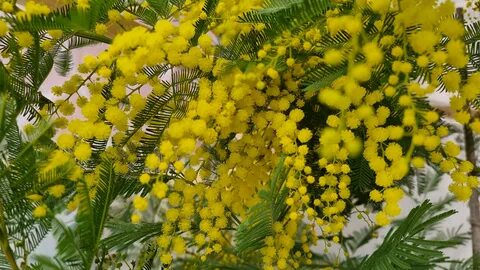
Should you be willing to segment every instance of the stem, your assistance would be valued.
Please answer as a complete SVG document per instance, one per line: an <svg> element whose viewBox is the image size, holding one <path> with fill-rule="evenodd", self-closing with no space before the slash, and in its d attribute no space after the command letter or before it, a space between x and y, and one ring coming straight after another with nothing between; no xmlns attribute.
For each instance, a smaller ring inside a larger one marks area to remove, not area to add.
<svg viewBox="0 0 480 270"><path fill-rule="evenodd" d="M0 247L2 251L12 270L20 270L16 262L15 256L9 244L8 234L3 213L4 213L3 202L4 201L0 201Z"/></svg>
<svg viewBox="0 0 480 270"><path fill-rule="evenodd" d="M73 34L76 36L86 38L92 40L93 40L107 44L111 44L112 43L112 39L108 38L108 37L87 31L78 31Z"/></svg>
<svg viewBox="0 0 480 270"><path fill-rule="evenodd" d="M480 263L475 257L480 256L480 204L478 199L479 193L475 187L472 191L472 194L469 201L470 219L472 239L472 252L474 257L473 261L473 270L480 270ZM476 163L475 147L474 143L474 139L472 131L467 125L464 126L465 144L466 154L467 160L474 164Z"/></svg>
<svg viewBox="0 0 480 270"><path fill-rule="evenodd" d="M477 258L480 254L480 203L478 199L479 195L479 192L477 188L472 189L472 194L469 200L470 219L472 240L473 270L480 270L480 262ZM476 163L475 142L473 132L467 123L464 127L464 133L465 145L466 159L470 162L476 167ZM464 25L464 16L462 8L456 8L456 15L457 19ZM460 71L463 83L468 79L468 73L466 68L462 68ZM465 109L469 111L471 116L472 115L468 102ZM475 173L471 171L470 175L475 175Z"/></svg>
<svg viewBox="0 0 480 270"><path fill-rule="evenodd" d="M81 83L76 89L75 91L70 94L69 95L68 97L63 100L63 101L67 101L75 94L77 94L81 87L83 87L88 80L94 75L97 69L96 67ZM58 110L60 106L57 106L52 114L52 116L57 113Z"/></svg>

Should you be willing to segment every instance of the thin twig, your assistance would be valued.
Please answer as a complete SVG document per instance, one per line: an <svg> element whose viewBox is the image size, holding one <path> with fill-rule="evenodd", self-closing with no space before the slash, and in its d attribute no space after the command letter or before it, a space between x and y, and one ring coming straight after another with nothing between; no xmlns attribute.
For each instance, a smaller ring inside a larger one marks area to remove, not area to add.
<svg viewBox="0 0 480 270"><path fill-rule="evenodd" d="M8 233L5 222L3 201L0 201L0 247L12 270L20 270L16 262L15 256L10 246L9 242Z"/></svg>

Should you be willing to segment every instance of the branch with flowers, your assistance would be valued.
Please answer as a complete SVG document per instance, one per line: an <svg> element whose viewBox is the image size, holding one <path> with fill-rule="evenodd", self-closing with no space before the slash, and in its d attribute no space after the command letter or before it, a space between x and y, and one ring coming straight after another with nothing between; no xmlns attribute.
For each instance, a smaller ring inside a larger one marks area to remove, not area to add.
<svg viewBox="0 0 480 270"><path fill-rule="evenodd" d="M341 1L319 0L139 0L25 1L2 0L0 23L0 90L0 248L0 268L11 269L432 269L462 267L480 269L475 257L480 251L474 247L472 260L450 260L443 250L464 244L470 238L464 231L438 239L436 226L455 213L450 201L469 201L473 213L478 213L478 167L475 156L480 121L475 113L480 103L479 23L474 16L463 20L452 1L402 0ZM434 203L423 200L440 187L441 176L448 176L450 197ZM88 55L74 69L72 53L98 43L105 49L95 55ZM50 231L57 240L55 255L39 255L36 249ZM428 99L441 92L448 93L449 108L434 108ZM54 71L65 77L65 81L47 89L44 82ZM451 135L462 134L455 126L464 126L464 143L453 141ZM374 242L388 228L379 246L368 251L366 244ZM400 206L408 199L416 203L410 212ZM61 218L66 212L75 218L70 224ZM479 13L475 5L468 4L469 15ZM478 244L473 220L473 247ZM360 224L365 228L349 232Z"/></svg>

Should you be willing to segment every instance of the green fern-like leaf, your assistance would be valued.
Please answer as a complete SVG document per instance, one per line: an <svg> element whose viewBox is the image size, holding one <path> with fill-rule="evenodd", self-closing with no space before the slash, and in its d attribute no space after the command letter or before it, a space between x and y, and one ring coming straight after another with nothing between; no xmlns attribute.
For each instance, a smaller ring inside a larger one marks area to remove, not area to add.
<svg viewBox="0 0 480 270"><path fill-rule="evenodd" d="M170 4L168 0L147 0L148 3L152 10L156 12L160 18L164 18L168 17L170 9Z"/></svg>
<svg viewBox="0 0 480 270"><path fill-rule="evenodd" d="M453 210L434 215L433 218L429 213L433 207L432 203L426 201L411 211L408 216L401 224L398 228L394 228L389 231L380 247L361 264L360 270L419 269L433 269L438 263L446 261L446 256L438 249L456 245L454 243L447 241L428 240L423 236L424 232L433 225L456 213Z"/></svg>
<svg viewBox="0 0 480 270"><path fill-rule="evenodd" d="M113 248L120 250L125 249L135 243L144 241L161 234L161 230L162 226L161 223L149 223L135 224L118 221L111 221L106 224L106 227L112 229L112 234L106 238L102 240L102 244L109 250Z"/></svg>
<svg viewBox="0 0 480 270"><path fill-rule="evenodd" d="M342 243L346 248L346 250L350 253L348 254L353 254L361 247L368 243L372 238L373 233L376 231L376 228L370 227L365 227L351 233L350 235L344 236L344 239Z"/></svg>
<svg viewBox="0 0 480 270"><path fill-rule="evenodd" d="M235 237L235 248L237 253L242 254L257 250L263 246L265 237L273 234L273 225L281 216L284 212L286 208L285 200L288 194L288 190L282 186L285 179L284 157L282 157L271 176L271 177L266 189L260 190L258 194L261 201L249 209L247 220L241 223L237 230Z"/></svg>
<svg viewBox="0 0 480 270"><path fill-rule="evenodd" d="M433 168L427 167L427 168L417 174L416 180L417 184L417 191L418 195L422 195L433 191L436 190L441 180L441 178L442 174L438 171Z"/></svg>

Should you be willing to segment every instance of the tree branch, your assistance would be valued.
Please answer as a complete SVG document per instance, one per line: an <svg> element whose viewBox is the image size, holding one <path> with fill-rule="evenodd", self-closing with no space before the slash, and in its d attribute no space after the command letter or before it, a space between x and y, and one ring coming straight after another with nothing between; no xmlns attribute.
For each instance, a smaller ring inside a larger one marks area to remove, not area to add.
<svg viewBox="0 0 480 270"><path fill-rule="evenodd" d="M478 199L479 195L478 191L475 187L472 191L472 194L469 200L470 220L472 239L472 254L474 258L480 255L480 204ZM476 163L475 142L474 138L473 133L467 123L464 127L464 141L465 145L466 159L470 162L476 167ZM456 17L464 26L464 19L463 8L456 8ZM463 84L468 78L468 72L466 68L459 69ZM480 266L479 261L474 259L473 262L473 270L480 270ZM472 115L472 114L469 102L464 108ZM475 171L471 171L470 175L476 175Z"/></svg>
<svg viewBox="0 0 480 270"><path fill-rule="evenodd" d="M16 262L15 256L9 244L8 234L5 222L3 202L0 199L0 247L8 262L9 263L12 270L20 270Z"/></svg>

